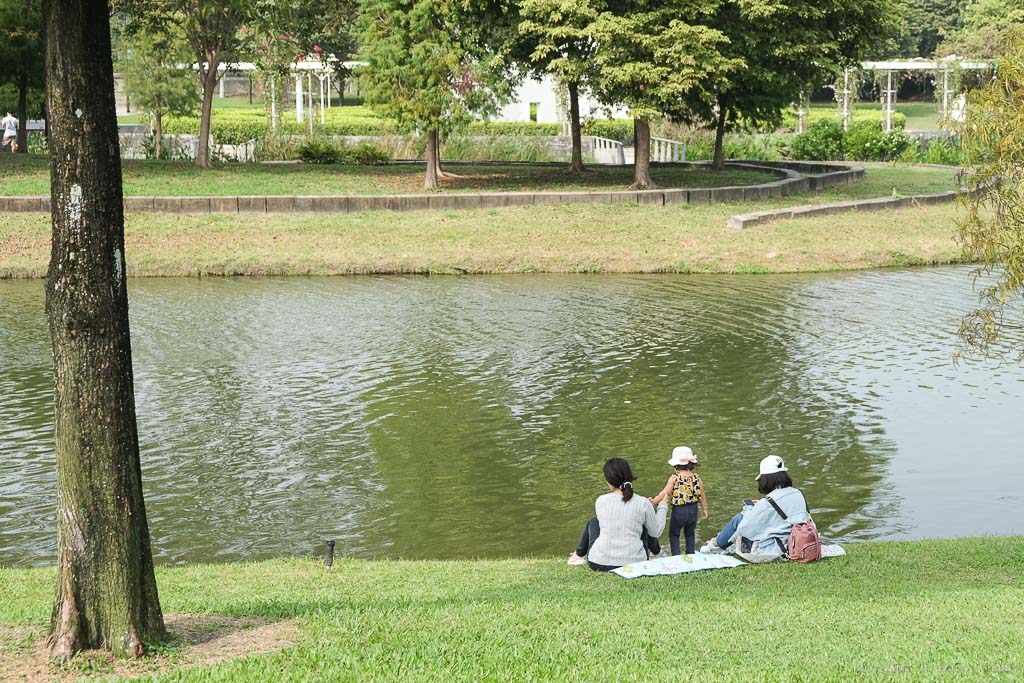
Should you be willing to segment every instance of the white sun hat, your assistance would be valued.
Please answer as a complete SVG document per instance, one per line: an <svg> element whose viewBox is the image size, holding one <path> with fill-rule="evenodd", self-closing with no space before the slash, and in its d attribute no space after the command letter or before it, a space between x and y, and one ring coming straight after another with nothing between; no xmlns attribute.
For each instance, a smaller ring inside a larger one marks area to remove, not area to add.
<svg viewBox="0 0 1024 683"><path fill-rule="evenodd" d="M778 456L768 456L761 460L759 467L759 474L755 479L755 481L759 480L761 476L778 472L784 472L788 470L782 458Z"/></svg>
<svg viewBox="0 0 1024 683"><path fill-rule="evenodd" d="M686 446L680 446L673 449L671 458L668 462L669 465L676 466L692 463L696 464L698 462L696 457L693 453L692 449Z"/></svg>

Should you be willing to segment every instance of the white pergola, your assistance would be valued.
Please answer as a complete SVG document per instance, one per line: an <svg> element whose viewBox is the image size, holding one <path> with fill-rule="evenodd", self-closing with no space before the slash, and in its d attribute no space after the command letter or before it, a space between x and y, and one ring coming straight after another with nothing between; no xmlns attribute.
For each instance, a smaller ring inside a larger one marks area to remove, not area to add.
<svg viewBox="0 0 1024 683"><path fill-rule="evenodd" d="M317 79L321 123L325 123L325 110L331 107L330 91L332 72L339 62L335 57L329 56L322 59L297 61L288 66L289 76L295 80L296 120L301 123L308 119L311 131L315 114L316 101L314 97L313 78ZM218 66L223 75L229 72L251 73L259 68L256 64L247 62L235 62ZM276 106L276 79L271 79L271 111L272 125L276 126L277 117ZM363 65L362 62L346 61L340 63L347 68ZM221 78L220 87L220 96L224 97L224 82ZM307 108L310 116L305 116Z"/></svg>
<svg viewBox="0 0 1024 683"><path fill-rule="evenodd" d="M940 113L944 119L950 115L951 98L953 93L949 78L950 71L965 70L981 71L992 68L991 64L984 62L964 61L954 55L943 59L929 60L919 58L884 61L865 61L860 64L860 69L867 71L885 72L886 76L885 87L882 92L883 121L886 132L892 129L892 115L895 111L895 98L896 90L893 84L893 72L914 71L931 71L936 73L937 77L941 75L940 92ZM840 114L844 130L848 128L849 119L852 113L852 95L855 91L855 81L851 87L853 69L844 69L841 87L836 87L836 97L840 106Z"/></svg>

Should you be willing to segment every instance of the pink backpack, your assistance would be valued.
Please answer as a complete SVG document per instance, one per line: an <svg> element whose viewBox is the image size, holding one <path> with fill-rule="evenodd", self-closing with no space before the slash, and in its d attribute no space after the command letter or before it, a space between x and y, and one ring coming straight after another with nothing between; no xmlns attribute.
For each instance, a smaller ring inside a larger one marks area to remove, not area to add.
<svg viewBox="0 0 1024 683"><path fill-rule="evenodd" d="M785 557L791 561L803 563L809 563L821 559L821 542L819 533L812 518L806 522L793 525L788 541L788 547L783 547L781 540L776 538ZM788 521L788 517L777 503L769 496L765 496L778 514Z"/></svg>

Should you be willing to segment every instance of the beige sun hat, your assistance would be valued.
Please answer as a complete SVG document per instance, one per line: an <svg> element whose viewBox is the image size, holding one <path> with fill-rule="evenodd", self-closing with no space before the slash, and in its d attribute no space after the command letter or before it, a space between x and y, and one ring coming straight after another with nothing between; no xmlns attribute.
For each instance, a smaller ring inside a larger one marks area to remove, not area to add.
<svg viewBox="0 0 1024 683"><path fill-rule="evenodd" d="M683 465L691 463L696 464L698 461L691 448L686 446L680 446L673 449L672 456L668 462L669 465L674 466Z"/></svg>

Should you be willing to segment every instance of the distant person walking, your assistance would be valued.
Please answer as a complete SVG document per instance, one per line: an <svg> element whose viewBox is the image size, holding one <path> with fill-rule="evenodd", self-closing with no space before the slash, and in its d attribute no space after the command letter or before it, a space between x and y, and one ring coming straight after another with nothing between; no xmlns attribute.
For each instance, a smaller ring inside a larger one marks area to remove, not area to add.
<svg viewBox="0 0 1024 683"><path fill-rule="evenodd" d="M11 153L17 152L18 148L17 141L18 130L19 126L18 119L14 117L9 110L5 117L0 121L0 125L3 129L3 139L2 148L6 149L9 144Z"/></svg>

